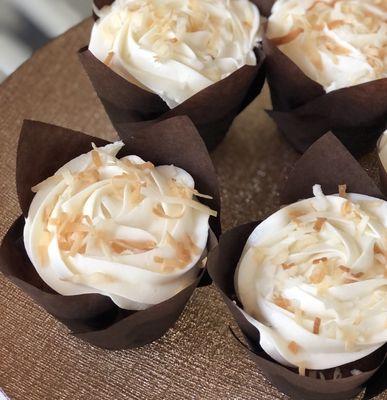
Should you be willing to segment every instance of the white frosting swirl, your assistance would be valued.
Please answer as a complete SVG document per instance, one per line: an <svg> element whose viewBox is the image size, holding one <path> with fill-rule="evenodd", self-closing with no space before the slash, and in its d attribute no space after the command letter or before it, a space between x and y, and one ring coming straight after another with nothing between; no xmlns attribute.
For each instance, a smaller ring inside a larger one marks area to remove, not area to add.
<svg viewBox="0 0 387 400"><path fill-rule="evenodd" d="M194 179L185 171L175 166L154 166L136 156L129 156L119 159L115 156L124 145L121 141L93 150L70 161L49 178L32 189L37 192L30 206L24 230L24 244L29 257L40 276L52 289L63 295L76 295L88 293L97 293L108 296L121 308L133 310L144 309L172 297L193 282L199 274L198 263L207 244L209 215L217 214L194 198L201 195L194 189Z"/></svg>
<svg viewBox="0 0 387 400"><path fill-rule="evenodd" d="M273 7L268 23L267 35L279 46L280 50L290 58L306 75L323 86L327 92L387 77L387 12L385 0L277 0Z"/></svg>
<svg viewBox="0 0 387 400"><path fill-rule="evenodd" d="M387 201L357 194L350 194L345 198L338 196L324 196L318 184L314 188L316 197L298 202L281 209L263 222L253 231L246 244L235 275L235 286L246 317L260 331L260 345L275 360L287 366L297 366L301 369L324 369L336 367L359 359L371 353L387 342Z"/></svg>
<svg viewBox="0 0 387 400"><path fill-rule="evenodd" d="M387 172L387 130L386 130L381 137L379 147L379 156L383 166Z"/></svg>
<svg viewBox="0 0 387 400"><path fill-rule="evenodd" d="M159 95L172 108L214 83L226 77L244 65L256 65L256 59L253 49L257 43L260 24L259 12L256 6L247 0L115 0L111 6L105 6L100 10L94 9L99 18L93 27L89 49L98 59L104 62L123 77Z"/></svg>

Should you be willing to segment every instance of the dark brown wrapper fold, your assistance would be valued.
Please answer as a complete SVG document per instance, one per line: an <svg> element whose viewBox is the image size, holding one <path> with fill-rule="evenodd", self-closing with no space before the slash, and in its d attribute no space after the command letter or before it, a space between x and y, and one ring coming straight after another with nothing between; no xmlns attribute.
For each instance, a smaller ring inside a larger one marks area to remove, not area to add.
<svg viewBox="0 0 387 400"><path fill-rule="evenodd" d="M34 196L30 188L53 174L68 161L91 150L91 143L102 146L110 142L67 129L39 122L25 121L20 136L17 157L17 188L20 205L24 214L10 228L1 245L0 252L0 271L48 312L68 327L75 336L99 347L110 349L134 348L147 344L161 337L176 322L197 285L209 284L209 278L204 268L194 282L171 298L143 311L122 310L113 303L109 297L96 294L89 294L74 296L63 296L55 292L42 281L26 254L23 239L24 218L28 215L29 206ZM213 200L205 200L208 205L220 213L220 201L218 184L214 169L205 146L190 120L186 117L177 117L151 126L145 132L137 131L124 140L125 146L120 152L120 156L134 154L157 165L161 163L177 165L187 170L194 178L196 188L201 192L212 196ZM203 254L199 263L217 243L217 236L220 232L219 217L210 219L210 229L206 250Z"/></svg>
<svg viewBox="0 0 387 400"><path fill-rule="evenodd" d="M387 113L387 79L382 79L326 93L321 85L307 77L298 66L268 39L264 38L263 47L266 58L266 72L271 94L273 110L268 113L276 123L280 131L292 146L298 151L302 153L306 151L312 143L327 132L331 130L356 157L372 149L381 133L386 129ZM254 2L261 10L268 11L267 0L255 0Z"/></svg>
<svg viewBox="0 0 387 400"><path fill-rule="evenodd" d="M272 7L276 0L249 0L257 6L262 16L266 17L270 16Z"/></svg>
<svg viewBox="0 0 387 400"><path fill-rule="evenodd" d="M321 184L324 194L333 194L338 193L338 184L346 184L349 192L359 193L378 198L383 198L381 191L374 182L355 159L342 145L335 135L329 132L315 142L309 149L297 162L294 167L290 172L280 194L282 204L289 204L304 198L308 198L313 197L313 193L312 188L314 184Z"/></svg>
<svg viewBox="0 0 387 400"><path fill-rule="evenodd" d="M322 371L327 378L323 380L308 376L300 376L297 370L285 367L273 360L269 355L264 352L259 343L260 337L259 332L243 315L234 289L234 274L248 237L260 222L255 221L237 227L221 235L218 246L210 252L208 259L208 269L209 273L240 328L248 345L247 353L273 385L283 392L297 400L324 400L328 398L334 400L350 399L366 387L364 399L370 399L385 390L387 386L385 361L387 346L385 345L367 357L349 364L340 366L343 378L333 379L334 368ZM320 183L325 194L338 193L337 186L344 183L348 185L348 191L375 196L382 199L382 194L357 162L332 133L328 133L315 143L301 158L295 166L284 186L281 198L285 199L287 203L293 203L303 198L312 197L312 185ZM351 371L357 368L362 374L352 376Z"/></svg>
<svg viewBox="0 0 387 400"><path fill-rule="evenodd" d="M239 69L224 79L204 89L173 109L169 108L167 104L156 94L146 90L129 82L96 58L86 47L79 51L79 58L96 92L117 132L122 135L129 135L138 129L175 116L186 115L192 120L209 150L213 150L223 139L235 118L261 91L265 78L264 58L263 51L259 48L255 49L257 60L257 66L244 66ZM98 9L113 2L108 0L94 1Z"/></svg>

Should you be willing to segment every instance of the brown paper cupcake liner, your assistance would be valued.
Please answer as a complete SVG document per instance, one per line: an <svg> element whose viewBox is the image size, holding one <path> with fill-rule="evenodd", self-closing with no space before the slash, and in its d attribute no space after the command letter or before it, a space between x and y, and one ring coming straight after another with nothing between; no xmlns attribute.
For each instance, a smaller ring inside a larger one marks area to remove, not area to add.
<svg viewBox="0 0 387 400"><path fill-rule="evenodd" d="M118 133L127 136L138 129L175 116L186 115L192 120L209 150L213 150L223 139L236 116L260 93L265 79L264 56L260 48L256 48L257 66L244 66L225 78L199 92L176 107L172 109L156 94L143 89L120 76L95 57L86 47L79 51L79 58L91 82L111 121ZM97 8L111 4L112 0L94 1Z"/></svg>
<svg viewBox="0 0 387 400"><path fill-rule="evenodd" d="M48 312L68 327L74 336L100 347L110 349L118 349L139 347L160 338L176 322L195 288L201 284L209 284L206 270L202 269L195 282L169 299L142 311L131 311L121 309L112 302L109 297L96 294L88 294L72 296L62 296L47 286L35 270L26 253L23 240L24 219L28 214L29 207L34 195L30 188L52 175L67 162L83 153L90 151L92 142L99 146L107 145L107 141L68 129L33 121L24 121L20 137L17 154L17 169L16 174L19 203L24 215L18 218L5 236L0 249L0 271ZM220 213L220 205L218 184L214 169L205 146L190 120L186 117L177 117L154 125L145 131L139 131L124 140L125 144L119 155L135 154L148 161L158 164L173 164L185 169L193 176L197 190L213 196L205 202ZM205 256L217 243L216 234L220 233L219 216L210 220L210 231L206 249L198 263L202 263Z"/></svg>
<svg viewBox="0 0 387 400"><path fill-rule="evenodd" d="M311 371L307 370L307 376L300 376L297 370L283 366L274 360L264 352L259 343L260 337L259 332L245 317L241 311L242 307L237 298L234 286L234 274L246 242L252 232L260 222L256 221L235 228L222 235L218 246L210 252L208 263L209 273L242 332L248 344L248 354L273 385L293 398L299 400L324 400L328 398L334 400L343 400L353 397L366 387L365 399L369 399L386 389L387 385L385 364L387 345L385 345L367 357L349 364L340 366L342 378L332 380L335 369L323 370L325 381L308 375ZM340 142L332 133L328 133L316 142L301 158L296 164L285 184L281 198L286 203L293 203L301 199L313 196L311 187L315 184L321 184L324 193L329 194L337 193L338 184L346 184L350 192L355 192L376 197L383 198L382 193ZM351 375L353 368L363 372L358 375Z"/></svg>
<svg viewBox="0 0 387 400"><path fill-rule="evenodd" d="M268 39L264 38L263 47L266 58L266 72L271 94L273 110L268 113L276 123L280 131L294 148L301 153L305 152L311 144L328 131L332 131L353 154L357 156L365 153L372 149L381 133L386 129L387 113L387 79L382 79L337 90L327 93L321 85L306 76L299 67ZM264 15L269 16L271 7L276 1L260 0L254 0Z"/></svg>

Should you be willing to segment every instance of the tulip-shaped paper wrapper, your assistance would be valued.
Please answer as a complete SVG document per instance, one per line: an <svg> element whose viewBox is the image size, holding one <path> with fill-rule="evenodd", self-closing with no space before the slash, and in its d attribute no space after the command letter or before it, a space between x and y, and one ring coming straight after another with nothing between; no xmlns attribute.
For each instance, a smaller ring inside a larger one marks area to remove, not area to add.
<svg viewBox="0 0 387 400"><path fill-rule="evenodd" d="M254 66L245 65L227 77L202 90L171 110L161 97L130 82L119 75L98 59L86 47L79 52L80 60L93 86L116 130L121 134L130 134L140 127L150 125L162 120L181 115L187 115L194 123L209 150L213 150L225 136L234 119L261 91L265 77L265 73L263 64L264 58L262 50L257 48L255 52L258 63ZM94 1L97 8L112 4L111 0Z"/></svg>
<svg viewBox="0 0 387 400"><path fill-rule="evenodd" d="M114 304L109 297L98 294L88 294L69 296L62 296L47 286L39 276L27 255L23 240L23 229L33 196L31 187L51 176L62 166L76 157L90 151L92 142L97 146L104 146L110 142L67 129L39 122L25 121L20 136L17 157L17 188L20 206L24 214L13 225L4 238L1 248L1 271L14 283L46 310L70 329L75 336L100 347L111 349L134 348L151 342L159 338L176 322L195 288L207 276L204 268L193 283L167 300L144 310L138 311L123 310ZM122 156L134 154L157 165L176 165L190 173L194 180L197 189L210 195L213 199L203 199L203 203L220 212L220 205L217 178L206 148L191 121L185 117L175 117L138 132L124 139L125 146L119 151ZM210 219L210 231L206 249L200 260L201 265L206 254L217 242L216 237L220 232L219 217Z"/></svg>
<svg viewBox="0 0 387 400"><path fill-rule="evenodd" d="M265 56L266 74L271 94L273 110L267 112L276 123L280 131L291 145L298 151L302 153L307 150L309 146L328 131L332 131L350 151L353 154L357 156L363 154L372 149L381 133L386 129L387 113L387 79L381 79L337 90L327 93L321 85L305 75L303 71L266 37L263 38L263 48ZM253 0L263 15L269 17L271 8L275 1L271 0Z"/></svg>
<svg viewBox="0 0 387 400"><path fill-rule="evenodd" d="M234 283L234 274L247 240L259 223L257 221L234 228L221 236L218 247L210 252L208 265L209 273L240 328L248 344L247 351L251 358L274 385L294 399L321 400L329 398L333 400L349 399L361 391L363 386L367 387L365 398L370 398L384 389L386 384L385 376L386 368L384 362L386 354L386 344L370 355L360 360L340 366L342 377L333 379L335 368L323 370L325 380L309 376L310 371L306 370L306 376L299 375L298 370L286 367L273 360L260 346L260 334L256 327L247 320L241 310L242 306L237 299ZM338 184L346 184L350 192L363 194L379 198L383 198L379 189L356 161L332 133L328 133L316 142L303 156L296 165L284 186L281 198L283 204L290 204L304 198L312 197L312 186L317 183L321 184L324 194L332 194L337 193ZM363 371L357 375L350 374L353 369Z"/></svg>

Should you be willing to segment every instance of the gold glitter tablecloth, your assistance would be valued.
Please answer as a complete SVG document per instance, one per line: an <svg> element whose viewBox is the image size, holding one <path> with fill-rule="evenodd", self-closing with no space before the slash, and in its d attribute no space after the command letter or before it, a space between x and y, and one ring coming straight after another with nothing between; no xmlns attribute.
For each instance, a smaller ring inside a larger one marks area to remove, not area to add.
<svg viewBox="0 0 387 400"><path fill-rule="evenodd" d="M2 276L0 282L0 385L13 400L102 399L110 400L127 399L149 400L178 399L241 399L283 399L288 398L270 385L229 334L228 325L234 326L230 315L213 286L197 290L175 327L163 338L141 349L111 352L99 349L69 336L67 329L57 322ZM44 121L110 139L115 139L114 131L77 59L77 50L88 42L92 20L88 20L52 42L38 52L0 87L0 238L20 213L15 188L15 156L19 131L24 118ZM224 229L264 216L275 210L278 203L278 190L285 172L298 157L278 134L274 125L262 109L271 107L266 86L263 92L235 121L227 138L212 156L219 175L223 205L222 221ZM369 156L361 162L373 176L376 168L375 157ZM377 398L387 400L387 392Z"/></svg>

